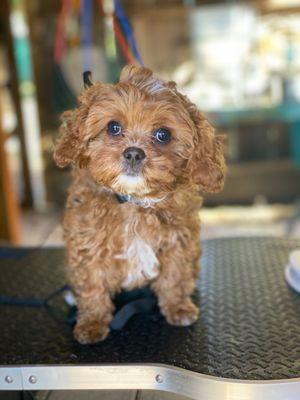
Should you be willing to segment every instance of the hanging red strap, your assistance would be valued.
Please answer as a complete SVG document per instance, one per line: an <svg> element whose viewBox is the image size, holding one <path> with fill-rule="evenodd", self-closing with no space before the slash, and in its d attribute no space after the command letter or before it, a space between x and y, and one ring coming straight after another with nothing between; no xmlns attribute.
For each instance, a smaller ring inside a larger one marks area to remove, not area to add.
<svg viewBox="0 0 300 400"><path fill-rule="evenodd" d="M113 26L116 39L118 43L127 62L131 64L136 64L137 62L131 51L130 46L129 46L123 33L118 19L114 14L108 15L105 13L103 5L102 0L98 0L97 2L99 9L100 15L112 18Z"/></svg>
<svg viewBox="0 0 300 400"><path fill-rule="evenodd" d="M62 5L60 13L59 12L57 27L55 36L54 53L54 58L57 63L59 63L63 57L66 48L66 44L65 29L67 18L70 13L72 9L72 0L62 0Z"/></svg>
<svg viewBox="0 0 300 400"><path fill-rule="evenodd" d="M113 24L115 35L117 39L123 53L128 63L132 64L136 64L136 60L135 59L131 53L130 49L123 35L118 22L117 18L114 15L113 17Z"/></svg>

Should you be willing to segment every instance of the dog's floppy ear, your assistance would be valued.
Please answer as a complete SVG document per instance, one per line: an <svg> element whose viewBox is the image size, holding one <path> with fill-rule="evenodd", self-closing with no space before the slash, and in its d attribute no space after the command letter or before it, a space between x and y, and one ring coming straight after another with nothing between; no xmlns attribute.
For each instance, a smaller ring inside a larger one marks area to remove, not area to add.
<svg viewBox="0 0 300 400"><path fill-rule="evenodd" d="M61 117L62 123L59 130L59 135L54 148L53 158L57 165L62 168L79 161L81 155L85 149L87 140L85 136L85 122L87 118L89 110L89 106L85 101L81 101L83 95L80 99L80 104L78 108L74 110L64 112Z"/></svg>
<svg viewBox="0 0 300 400"><path fill-rule="evenodd" d="M85 121L88 115L89 105L88 107L89 100L88 89L79 98L79 107L74 110L64 112L61 117L62 123L59 132L59 137L55 145L54 154L53 156L55 161L59 167L64 167L72 163L79 161L80 156L84 150L85 146L84 135L84 129ZM83 74L83 78L84 88L87 89L93 85L91 78L91 72L86 70Z"/></svg>
<svg viewBox="0 0 300 400"><path fill-rule="evenodd" d="M61 118L62 122L59 132L59 137L56 143L53 156L56 163L59 167L64 167L68 165L77 161L79 155L83 149L83 144L80 140L80 136L78 118L78 110L74 110L72 111L67 111L63 113Z"/></svg>
<svg viewBox="0 0 300 400"><path fill-rule="evenodd" d="M206 192L218 192L223 188L224 184L226 169L224 155L224 148L223 144L224 140L223 136L216 136L214 128L210 124L202 113L198 110L196 106L183 96L187 109L195 126L194 143L194 148L192 156L189 161L190 175L193 182L201 187L202 190Z"/></svg>
<svg viewBox="0 0 300 400"><path fill-rule="evenodd" d="M84 136L85 122L88 115L89 105L88 107L89 99L89 93L87 89L79 98L79 107L74 110L64 112L61 117L62 123L59 132L59 137L55 145L54 154L53 156L55 161L59 167L64 167L72 163L79 161L80 156L84 150L85 146ZM91 72L86 70L83 74L83 79L85 90L94 85L91 81Z"/></svg>

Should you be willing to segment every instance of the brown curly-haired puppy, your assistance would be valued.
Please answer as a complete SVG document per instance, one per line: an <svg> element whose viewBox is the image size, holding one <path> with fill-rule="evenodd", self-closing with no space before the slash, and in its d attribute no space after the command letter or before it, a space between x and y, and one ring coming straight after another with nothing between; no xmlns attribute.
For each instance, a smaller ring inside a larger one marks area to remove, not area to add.
<svg viewBox="0 0 300 400"><path fill-rule="evenodd" d="M87 88L80 97L78 109L64 113L61 134L54 153L55 162L61 167L72 164L74 178L69 192L64 219L64 233L68 257L68 275L75 292L79 311L74 336L82 344L97 342L106 338L114 311L113 297L120 291L141 287L149 284L158 297L160 310L170 324L184 326L195 323L199 312L191 299L199 272L199 259L200 255L198 214L202 201L198 194L199 189L208 192L217 192L223 187L225 168L221 141L205 118L187 98L178 92L173 82L164 82L154 77L149 69L127 65L122 71L119 83L114 85L97 83Z"/></svg>

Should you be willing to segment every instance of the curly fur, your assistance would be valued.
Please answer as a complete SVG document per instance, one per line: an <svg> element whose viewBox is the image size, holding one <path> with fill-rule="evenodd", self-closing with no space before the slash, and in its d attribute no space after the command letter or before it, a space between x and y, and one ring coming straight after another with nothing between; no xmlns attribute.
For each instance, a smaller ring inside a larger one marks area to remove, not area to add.
<svg viewBox="0 0 300 400"><path fill-rule="evenodd" d="M84 91L80 97L78 109L65 112L54 154L55 161L61 168L71 163L73 167L73 182L70 188L64 218L64 234L68 258L67 274L76 294L79 312L74 334L79 343L93 343L104 339L108 333L114 310L113 298L122 289L131 289L149 284L157 295L161 311L171 325L189 325L198 318L198 310L191 299L199 272L199 259L201 252L199 243L200 225L198 214L202 201L197 191L215 192L221 190L224 182L225 166L221 140L206 119L188 99L177 91L175 83L156 79L149 69L127 65L122 71L119 83L115 85L96 83ZM138 176L129 177L124 170L123 150L130 146L137 146L144 150L146 157ZM152 132L161 127L166 127L172 132L172 140L166 144L155 143ZM112 120L119 121L125 129L120 137L113 137L107 134L107 123ZM129 195L130 201L120 205L114 194Z"/></svg>

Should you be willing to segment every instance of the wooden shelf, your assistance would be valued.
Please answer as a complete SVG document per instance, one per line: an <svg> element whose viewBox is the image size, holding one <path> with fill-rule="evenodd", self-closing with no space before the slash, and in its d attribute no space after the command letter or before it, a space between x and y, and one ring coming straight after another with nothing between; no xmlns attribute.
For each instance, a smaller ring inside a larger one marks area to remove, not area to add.
<svg viewBox="0 0 300 400"><path fill-rule="evenodd" d="M228 173L224 189L221 193L213 195L205 195L207 205L236 204L247 204L252 203L256 196L261 195L265 196L268 201L272 203L277 202L287 202L294 201L298 196L300 199L300 168L296 168L290 159L274 160L249 162L229 165Z"/></svg>

